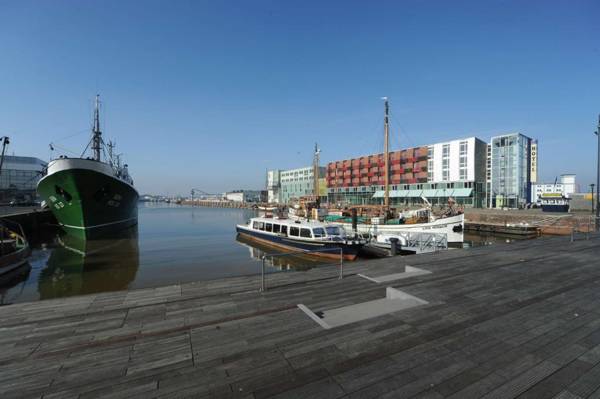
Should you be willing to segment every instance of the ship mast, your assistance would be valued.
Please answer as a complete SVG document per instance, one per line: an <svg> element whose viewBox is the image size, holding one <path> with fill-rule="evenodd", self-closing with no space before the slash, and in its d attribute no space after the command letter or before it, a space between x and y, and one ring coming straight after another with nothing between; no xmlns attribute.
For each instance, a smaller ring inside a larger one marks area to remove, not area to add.
<svg viewBox="0 0 600 399"><path fill-rule="evenodd" d="M314 151L313 166L313 183L315 200L318 205L319 201L319 162L320 162L319 158L320 150L318 147L317 143L315 143Z"/></svg>
<svg viewBox="0 0 600 399"><path fill-rule="evenodd" d="M99 95L96 95L95 102L94 118L93 135L93 141L92 146L93 156L96 161L101 161L101 146L102 140L101 136L102 134L100 130L99 113Z"/></svg>
<svg viewBox="0 0 600 399"><path fill-rule="evenodd" d="M383 97L384 103L384 164L385 172L384 176L385 182L384 203L384 207L387 215L389 208L389 122L388 118L389 114L389 106L387 97Z"/></svg>

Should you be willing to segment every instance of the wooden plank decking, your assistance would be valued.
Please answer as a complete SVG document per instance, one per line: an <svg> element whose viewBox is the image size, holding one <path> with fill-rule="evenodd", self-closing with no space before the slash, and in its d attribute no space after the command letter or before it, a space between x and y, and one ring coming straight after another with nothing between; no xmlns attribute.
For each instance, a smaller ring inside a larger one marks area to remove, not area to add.
<svg viewBox="0 0 600 399"><path fill-rule="evenodd" d="M588 241L580 237L572 244L567 236L411 257L347 263L344 280L337 280L337 270L330 268L268 276L267 284L271 287L265 294L258 293L258 277L244 277L12 305L0 308L0 398L6 398L294 398L600 398L600 236L594 235ZM316 312L384 297L388 285L430 302L425 305L325 331L295 305L301 302ZM372 276L397 273L407 263L433 273L380 284L358 277L357 272Z"/></svg>

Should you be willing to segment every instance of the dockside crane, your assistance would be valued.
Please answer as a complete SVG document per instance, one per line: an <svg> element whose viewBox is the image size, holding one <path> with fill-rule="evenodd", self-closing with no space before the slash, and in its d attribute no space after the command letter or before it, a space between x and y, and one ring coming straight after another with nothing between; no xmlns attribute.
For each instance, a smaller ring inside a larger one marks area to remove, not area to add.
<svg viewBox="0 0 600 399"><path fill-rule="evenodd" d="M0 136L0 141L2 141L2 151L0 157L0 175L1 173L4 160L5 153L6 147L10 142L10 141L9 137L5 136L1 137Z"/></svg>
<svg viewBox="0 0 600 399"><path fill-rule="evenodd" d="M192 206L194 202L194 198L195 194L199 194L208 197L219 197L220 194L212 194L200 189L194 188L192 188L191 191L191 198Z"/></svg>

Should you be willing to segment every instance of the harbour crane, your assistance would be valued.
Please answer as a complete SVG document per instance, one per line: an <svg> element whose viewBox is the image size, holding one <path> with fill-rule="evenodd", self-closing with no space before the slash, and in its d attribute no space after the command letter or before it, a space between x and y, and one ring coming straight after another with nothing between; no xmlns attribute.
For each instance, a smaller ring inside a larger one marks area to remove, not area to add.
<svg viewBox="0 0 600 399"><path fill-rule="evenodd" d="M214 197L216 198L220 196L220 194L212 194L200 189L194 188L192 188L191 191L191 201L193 206L194 201L194 197L196 194L200 194L201 196L208 197Z"/></svg>
<svg viewBox="0 0 600 399"><path fill-rule="evenodd" d="M6 146L10 143L9 137L5 136L1 137L0 136L0 141L2 141L2 149L0 157L0 173L1 173L4 160Z"/></svg>

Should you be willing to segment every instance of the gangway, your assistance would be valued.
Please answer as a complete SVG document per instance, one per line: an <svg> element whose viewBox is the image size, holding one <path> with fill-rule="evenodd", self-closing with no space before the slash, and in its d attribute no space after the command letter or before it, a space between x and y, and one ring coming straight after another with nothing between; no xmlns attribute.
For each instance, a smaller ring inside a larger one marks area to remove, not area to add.
<svg viewBox="0 0 600 399"><path fill-rule="evenodd" d="M370 246L387 250L391 250L393 238L397 239L397 250L414 254L419 254L436 252L448 249L447 234L443 233L425 232L401 231L393 234L380 235L376 237L371 237Z"/></svg>
<svg viewBox="0 0 600 399"><path fill-rule="evenodd" d="M406 244L401 246L401 250L413 252L417 254L435 252L448 249L447 235L443 233L421 232L407 232L406 237Z"/></svg>

